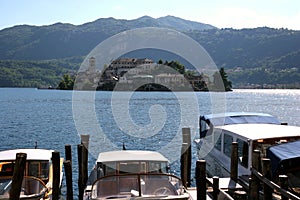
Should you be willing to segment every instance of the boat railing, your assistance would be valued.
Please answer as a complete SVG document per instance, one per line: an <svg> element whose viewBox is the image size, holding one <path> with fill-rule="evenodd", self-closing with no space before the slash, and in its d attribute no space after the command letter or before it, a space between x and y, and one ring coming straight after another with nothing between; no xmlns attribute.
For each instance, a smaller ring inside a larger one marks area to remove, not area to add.
<svg viewBox="0 0 300 200"><path fill-rule="evenodd" d="M129 196L145 197L146 196L152 197L157 196L168 196L172 195L177 196L183 194L184 190L181 179L174 175L161 173L157 173L153 174L146 173L130 174L111 175L100 178L95 181L92 186L92 199L112 197L117 197L119 198Z"/></svg>
<svg viewBox="0 0 300 200"><path fill-rule="evenodd" d="M41 179L35 177L29 176L25 176L22 183L20 195L20 199L39 199L45 196L47 192L47 189L45 185ZM0 177L0 199L8 199L9 197L9 192L11 188L12 181L12 177L10 176L2 176L4 177Z"/></svg>

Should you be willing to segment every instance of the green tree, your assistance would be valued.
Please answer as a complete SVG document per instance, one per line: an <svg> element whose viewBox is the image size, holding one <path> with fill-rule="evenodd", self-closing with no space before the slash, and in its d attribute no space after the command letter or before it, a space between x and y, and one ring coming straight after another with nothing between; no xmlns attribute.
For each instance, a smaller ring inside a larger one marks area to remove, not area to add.
<svg viewBox="0 0 300 200"><path fill-rule="evenodd" d="M224 69L223 67L218 71L220 72L215 72L214 76L213 74L214 80L214 88L217 90L222 90L223 86L225 91L231 91L232 89L232 82L228 80L228 78L227 74Z"/></svg>
<svg viewBox="0 0 300 200"><path fill-rule="evenodd" d="M63 74L63 79L61 81L58 86L59 89L64 90L72 90L74 85L75 77L70 76L69 74L65 74L64 76Z"/></svg>

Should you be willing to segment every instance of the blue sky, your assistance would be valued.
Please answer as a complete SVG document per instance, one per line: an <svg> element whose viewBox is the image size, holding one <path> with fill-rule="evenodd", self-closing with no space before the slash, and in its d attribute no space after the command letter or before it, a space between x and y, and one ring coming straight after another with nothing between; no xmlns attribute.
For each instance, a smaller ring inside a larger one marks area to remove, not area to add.
<svg viewBox="0 0 300 200"><path fill-rule="evenodd" d="M0 29L22 24L39 25L48 25L58 22L69 23L77 25L93 21L99 18L113 17L119 19L134 19L146 15L156 18L161 16L172 15L186 19L210 24L220 28L251 28L265 26L276 28L286 28L300 30L300 0L85 0L87 1L79 0L0 0Z"/></svg>

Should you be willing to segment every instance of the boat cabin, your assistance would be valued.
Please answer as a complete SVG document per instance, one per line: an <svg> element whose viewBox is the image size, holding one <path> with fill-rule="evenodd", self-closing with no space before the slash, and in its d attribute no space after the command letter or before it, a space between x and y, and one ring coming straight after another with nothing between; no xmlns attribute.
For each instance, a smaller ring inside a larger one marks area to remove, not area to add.
<svg viewBox="0 0 300 200"><path fill-rule="evenodd" d="M0 154L0 177L5 177L14 175L13 174L14 166L17 152L18 153L26 153L27 155L25 172L24 176L32 176L41 179L44 183L45 185L48 181L49 179L49 171L51 160L53 150L35 149L17 149L15 150L11 150L1 151Z"/></svg>
<svg viewBox="0 0 300 200"><path fill-rule="evenodd" d="M96 162L95 168L91 172L85 191L85 199L140 199L144 198L155 199L189 199L189 195L185 191L181 179L174 175L167 173L168 167L168 160L164 156L157 152L135 150L137 151L129 150L124 150L120 151L113 151L100 153Z"/></svg>
<svg viewBox="0 0 300 200"><path fill-rule="evenodd" d="M116 151L100 153L97 160L97 178L110 175L126 174L131 173L166 173L168 168L168 162L167 158L156 152L148 151L139 151L123 150L121 151Z"/></svg>

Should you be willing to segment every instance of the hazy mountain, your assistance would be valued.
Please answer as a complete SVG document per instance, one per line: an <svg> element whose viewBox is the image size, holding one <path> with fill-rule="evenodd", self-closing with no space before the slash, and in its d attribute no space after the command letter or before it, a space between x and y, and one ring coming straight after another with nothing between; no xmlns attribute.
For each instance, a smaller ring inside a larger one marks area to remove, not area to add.
<svg viewBox="0 0 300 200"><path fill-rule="evenodd" d="M109 37L120 32L134 28L151 27L163 27L172 28L180 31L191 30L189 29L198 30L211 29L215 27L208 25L190 21L170 16L156 19L146 16L132 20L122 20L111 18L103 18L92 22L77 26L70 24L57 23L49 26L34 26L22 25L0 30L0 59L16 59L37 60L61 58L76 56L85 55L100 42Z"/></svg>
<svg viewBox="0 0 300 200"><path fill-rule="evenodd" d="M161 17L157 19L157 20L161 26L165 27L169 27L174 29L182 31L197 30L204 30L211 29L215 29L217 28L211 25L197 22L182 19L177 17L171 16L167 16L165 17Z"/></svg>

